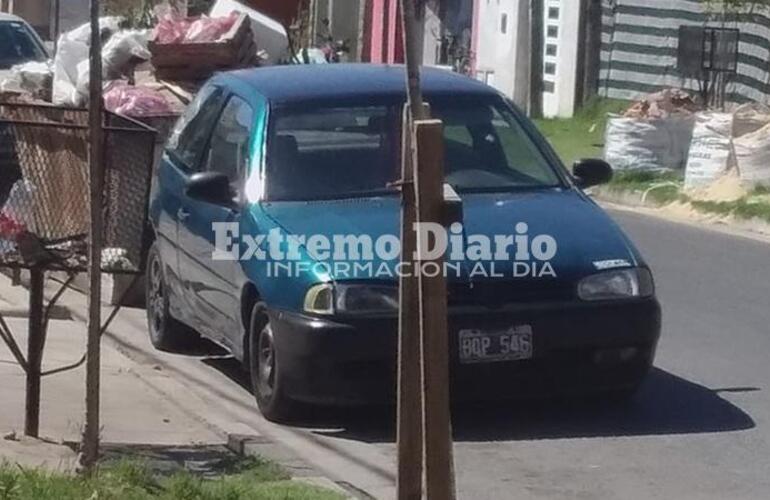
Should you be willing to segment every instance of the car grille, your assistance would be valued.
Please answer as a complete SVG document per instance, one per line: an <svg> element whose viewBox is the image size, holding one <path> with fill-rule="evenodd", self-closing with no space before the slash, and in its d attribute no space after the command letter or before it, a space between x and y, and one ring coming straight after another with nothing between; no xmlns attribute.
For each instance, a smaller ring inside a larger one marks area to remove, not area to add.
<svg viewBox="0 0 770 500"><path fill-rule="evenodd" d="M574 290L570 283L559 280L537 279L518 279L520 280L464 282L448 283L448 307L469 306L487 307L493 309L502 307L509 304L567 300L574 298Z"/></svg>

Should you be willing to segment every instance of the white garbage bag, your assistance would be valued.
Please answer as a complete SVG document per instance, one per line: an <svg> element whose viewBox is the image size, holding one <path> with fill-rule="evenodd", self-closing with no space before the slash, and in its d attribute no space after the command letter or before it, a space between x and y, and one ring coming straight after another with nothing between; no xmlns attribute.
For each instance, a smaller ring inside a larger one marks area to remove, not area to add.
<svg viewBox="0 0 770 500"><path fill-rule="evenodd" d="M77 28L61 35L57 45L57 51L54 61L53 94L53 103L58 105L73 106L79 106L84 104L83 97L78 91L78 64L88 60L90 43L90 24L85 24ZM123 18L115 17L102 17L100 21L100 29L103 31L107 30L113 32L118 31Z"/></svg>
<svg viewBox="0 0 770 500"><path fill-rule="evenodd" d="M747 184L754 185L761 184L766 185L770 185L770 123L759 130L735 139L734 144L735 154L741 181Z"/></svg>
<svg viewBox="0 0 770 500"><path fill-rule="evenodd" d="M699 187L711 183L728 171L734 163L732 134L733 130L734 115L730 113L703 112L696 115L696 120L688 158L685 176L685 188L689 189Z"/></svg>
<svg viewBox="0 0 770 500"><path fill-rule="evenodd" d="M45 99L50 94L52 74L53 74L51 62L40 62L35 61L13 66L10 71L10 75L2 81L0 81L0 91L27 94L39 99Z"/></svg>
<svg viewBox="0 0 770 500"><path fill-rule="evenodd" d="M608 121L605 137L604 159L618 170L653 170L680 169L685 166L693 130L694 118L690 115L673 115L665 118L653 119L628 118L617 116L611 116Z"/></svg>
<svg viewBox="0 0 770 500"><path fill-rule="evenodd" d="M150 60L152 56L148 48L148 36L149 32L146 30L125 30L114 34L104 46L102 50L103 70L103 75L105 80L114 80L125 76L125 72L132 61L146 61Z"/></svg>

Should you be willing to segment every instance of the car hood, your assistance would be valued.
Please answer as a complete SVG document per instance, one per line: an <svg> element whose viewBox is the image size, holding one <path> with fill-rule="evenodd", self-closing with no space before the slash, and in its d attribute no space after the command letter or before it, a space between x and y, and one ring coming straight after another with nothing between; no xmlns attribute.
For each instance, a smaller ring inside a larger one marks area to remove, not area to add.
<svg viewBox="0 0 770 500"><path fill-rule="evenodd" d="M462 196L464 233L466 237L470 235L483 235L493 239L496 235L515 236L517 223L527 223L529 240L541 235L553 237L558 246L557 253L549 262L559 278L570 280L594 273L601 268L634 266L641 264L638 253L617 225L592 201L575 190L554 189L520 193L470 194ZM397 196L348 200L264 203L261 207L265 214L288 234L309 236L317 234L331 238L336 235L369 235L375 242L381 235L400 235L400 200ZM495 261L495 278L512 276L515 264L511 261ZM475 262L465 259L463 263L463 277L472 276ZM375 255L375 267L384 264L394 266L396 262L379 260ZM517 272L525 272L523 265ZM531 259L536 264L543 264Z"/></svg>

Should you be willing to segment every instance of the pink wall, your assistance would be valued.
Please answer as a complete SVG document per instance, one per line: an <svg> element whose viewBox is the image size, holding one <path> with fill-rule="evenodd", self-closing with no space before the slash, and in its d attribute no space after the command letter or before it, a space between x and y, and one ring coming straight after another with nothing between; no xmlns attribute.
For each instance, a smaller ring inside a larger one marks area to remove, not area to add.
<svg viewBox="0 0 770 500"><path fill-rule="evenodd" d="M372 0L371 9L371 18L368 49L368 60L373 63L396 63L403 62L403 43L398 0Z"/></svg>

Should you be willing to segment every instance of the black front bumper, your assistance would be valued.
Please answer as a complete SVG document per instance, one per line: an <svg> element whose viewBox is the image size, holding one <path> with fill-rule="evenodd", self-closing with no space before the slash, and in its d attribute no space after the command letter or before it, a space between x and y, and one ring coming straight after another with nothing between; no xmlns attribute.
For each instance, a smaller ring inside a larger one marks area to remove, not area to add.
<svg viewBox="0 0 770 500"><path fill-rule="evenodd" d="M453 400L490 400L523 397L542 397L621 390L638 385L652 366L661 326L660 306L655 298L621 303L555 303L535 306L513 307L495 311L483 310L451 311L449 319L450 381ZM396 385L397 347L397 318L322 319L279 311L270 311L271 319L276 338L276 346L287 392L296 401L321 404L359 404L386 403L394 401ZM534 358L526 361L464 365L459 362L458 332L463 329L500 330L516 325L531 325L534 333Z"/></svg>

